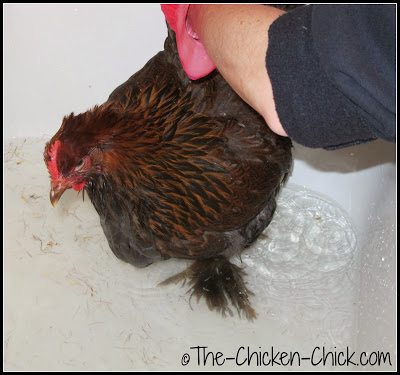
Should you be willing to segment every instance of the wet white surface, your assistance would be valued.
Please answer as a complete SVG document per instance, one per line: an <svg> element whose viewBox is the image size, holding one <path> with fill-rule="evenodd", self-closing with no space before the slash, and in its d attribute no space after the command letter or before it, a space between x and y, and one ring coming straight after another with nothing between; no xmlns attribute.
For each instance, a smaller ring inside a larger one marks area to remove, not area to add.
<svg viewBox="0 0 400 375"><path fill-rule="evenodd" d="M5 343L5 369L10 370L63 370L200 369L193 346L207 346L210 351L220 351L230 358L242 346L258 351L297 351L307 358L316 346L339 350L354 346L355 336L355 302L359 284L354 260L356 256L356 239L347 215L328 198L290 184L281 194L274 220L256 244L242 255L249 288L256 294L251 300L259 318L252 323L234 316L225 318L208 310L204 301L190 303L185 287L176 286L156 287L159 282L185 268L186 261L171 260L152 265L144 269L137 269L118 260L109 249L96 213L88 198L83 202L76 192L66 192L55 209L50 205L48 174L43 162L44 139L15 139L6 144L5 151ZM270 369L287 371L288 367L258 368L254 359L251 366L239 366L228 360L221 368L225 370ZM330 369L330 365L315 368L307 361L303 361L300 369ZM191 360L185 368L180 364L183 353L189 353ZM206 368L213 368L209 357Z"/></svg>

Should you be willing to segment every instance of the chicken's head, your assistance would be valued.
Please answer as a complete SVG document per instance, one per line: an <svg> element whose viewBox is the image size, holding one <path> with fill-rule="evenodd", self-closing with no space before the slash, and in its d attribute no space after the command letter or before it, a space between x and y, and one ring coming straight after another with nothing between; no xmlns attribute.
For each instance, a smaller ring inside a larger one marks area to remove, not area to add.
<svg viewBox="0 0 400 375"><path fill-rule="evenodd" d="M51 181L50 200L53 206L56 204L66 189L72 188L77 191L79 191L83 189L88 181L89 176L92 170L92 161L90 155L84 155L74 152L75 150L71 149L70 144L55 139L52 143L50 142L46 148L45 161L50 175Z"/></svg>

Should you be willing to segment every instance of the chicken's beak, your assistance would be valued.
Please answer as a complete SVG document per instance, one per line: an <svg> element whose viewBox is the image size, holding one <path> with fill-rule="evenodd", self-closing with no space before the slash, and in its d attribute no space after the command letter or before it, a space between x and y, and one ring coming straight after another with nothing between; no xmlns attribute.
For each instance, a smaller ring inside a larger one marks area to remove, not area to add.
<svg viewBox="0 0 400 375"><path fill-rule="evenodd" d="M51 185L50 196L50 200L53 207L55 206L61 197L62 195L68 187L59 183L55 184L52 183Z"/></svg>

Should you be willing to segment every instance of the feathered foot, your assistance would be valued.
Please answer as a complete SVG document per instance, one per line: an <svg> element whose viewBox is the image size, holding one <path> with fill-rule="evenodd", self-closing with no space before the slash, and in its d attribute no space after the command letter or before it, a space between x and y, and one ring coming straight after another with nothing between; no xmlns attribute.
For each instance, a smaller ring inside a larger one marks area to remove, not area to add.
<svg viewBox="0 0 400 375"><path fill-rule="evenodd" d="M197 302L203 296L206 300L208 306L210 310L215 310L225 316L227 311L232 316L233 314L228 305L230 301L237 310L239 315L243 312L248 320L254 320L257 315L249 300L249 296L253 294L246 286L243 280L245 273L241 268L229 262L229 260L223 257L209 258L211 259L197 260L189 267L184 271L167 279L158 285L166 285L172 283L177 283L181 281L185 284L188 279L190 286L189 293L191 290L191 298L193 295L197 297Z"/></svg>

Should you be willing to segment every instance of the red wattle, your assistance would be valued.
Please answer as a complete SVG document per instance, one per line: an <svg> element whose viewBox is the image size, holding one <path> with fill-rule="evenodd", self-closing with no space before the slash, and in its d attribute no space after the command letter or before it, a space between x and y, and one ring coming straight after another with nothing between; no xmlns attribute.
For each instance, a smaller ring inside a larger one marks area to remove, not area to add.
<svg viewBox="0 0 400 375"><path fill-rule="evenodd" d="M72 186L74 190L79 191L80 191L85 187L85 183L84 182L80 182L82 183L76 184Z"/></svg>

